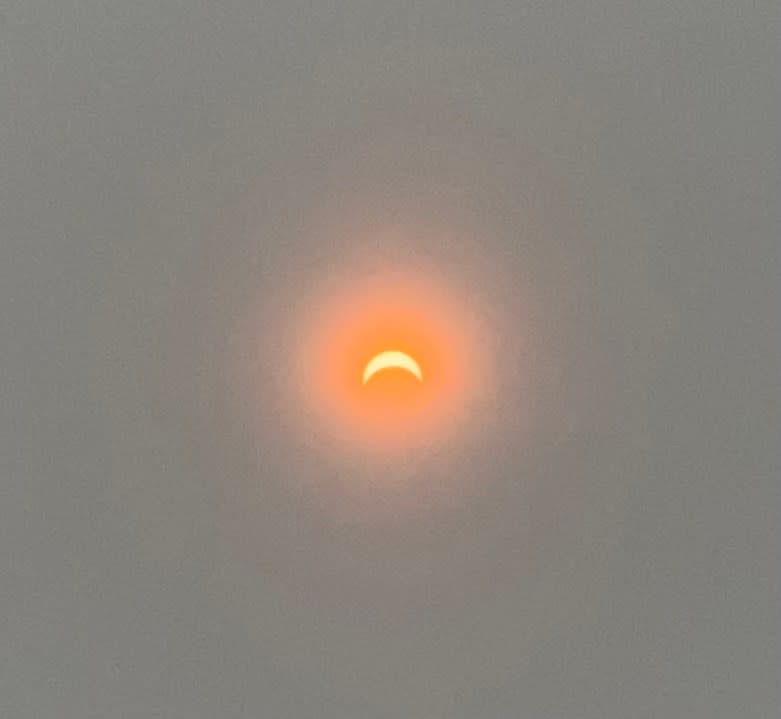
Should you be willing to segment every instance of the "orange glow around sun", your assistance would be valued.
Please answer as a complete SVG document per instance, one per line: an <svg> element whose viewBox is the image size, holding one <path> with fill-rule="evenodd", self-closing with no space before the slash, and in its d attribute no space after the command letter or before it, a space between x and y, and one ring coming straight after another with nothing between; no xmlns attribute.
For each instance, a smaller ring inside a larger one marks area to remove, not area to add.
<svg viewBox="0 0 781 719"><path fill-rule="evenodd" d="M467 415L470 402L476 395L485 376L473 313L429 277L396 271L325 292L315 303L300 339L297 372L304 401L321 429L342 442L375 449L406 448L440 440ZM375 358L370 377L364 382L367 366Z"/></svg>

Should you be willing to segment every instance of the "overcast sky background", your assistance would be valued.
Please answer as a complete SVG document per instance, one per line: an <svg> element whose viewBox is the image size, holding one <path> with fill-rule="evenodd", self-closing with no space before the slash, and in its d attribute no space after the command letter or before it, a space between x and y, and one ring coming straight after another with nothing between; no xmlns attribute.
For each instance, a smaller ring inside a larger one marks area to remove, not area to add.
<svg viewBox="0 0 781 719"><path fill-rule="evenodd" d="M10 1L0 5L0 717L235 717L373 719L776 717L781 700L781 12L778 1L400 2ZM499 368L496 395L485 399L491 432L398 468L411 482L389 497L363 464L340 461L282 421L273 400L257 422L248 420L247 370L272 398L292 313L324 275L348 271L354 259L432 264L467 286L491 317ZM345 482L369 488L360 497L338 489ZM388 249L385 232L407 239Z"/></svg>

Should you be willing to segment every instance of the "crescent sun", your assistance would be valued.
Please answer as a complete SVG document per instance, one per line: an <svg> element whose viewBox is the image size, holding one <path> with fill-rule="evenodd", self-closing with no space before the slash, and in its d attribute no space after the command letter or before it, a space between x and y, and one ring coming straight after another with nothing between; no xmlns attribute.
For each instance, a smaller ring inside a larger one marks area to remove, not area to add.
<svg viewBox="0 0 781 719"><path fill-rule="evenodd" d="M363 371L362 383L365 385L374 375L382 370L392 368L398 368L407 371L416 377L419 381L423 382L423 377L421 369L415 359L403 352L395 350L387 350L379 353L372 358L366 365Z"/></svg>

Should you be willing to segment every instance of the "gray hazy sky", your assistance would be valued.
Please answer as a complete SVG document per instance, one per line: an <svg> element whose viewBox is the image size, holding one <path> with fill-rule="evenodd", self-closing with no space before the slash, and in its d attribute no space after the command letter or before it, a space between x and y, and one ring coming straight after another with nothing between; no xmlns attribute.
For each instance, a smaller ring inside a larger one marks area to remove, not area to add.
<svg viewBox="0 0 781 719"><path fill-rule="evenodd" d="M781 8L777 1L593 2L269 2L12 0L0 4L0 712L1 718L238 717L353 719L770 718L781 704L781 56ZM389 261L435 266L485 309L497 356L496 391L479 408L491 418L490 431L380 469L335 455L282 416L274 382L284 374L291 319L322 278ZM388 495L380 479L405 476L403 488Z"/></svg>

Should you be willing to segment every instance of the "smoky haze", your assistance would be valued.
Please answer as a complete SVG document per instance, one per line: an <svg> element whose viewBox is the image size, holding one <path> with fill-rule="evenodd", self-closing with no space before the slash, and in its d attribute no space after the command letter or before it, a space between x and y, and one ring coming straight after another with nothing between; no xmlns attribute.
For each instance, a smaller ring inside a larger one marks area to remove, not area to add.
<svg viewBox="0 0 781 719"><path fill-rule="evenodd" d="M780 8L777 2L383 2L25 1L0 5L0 717L247 717L349 719L774 717L781 702L781 322ZM329 289L385 267L428 268L479 314L495 373L466 434L392 461L340 454L286 398L297 317Z"/></svg>

